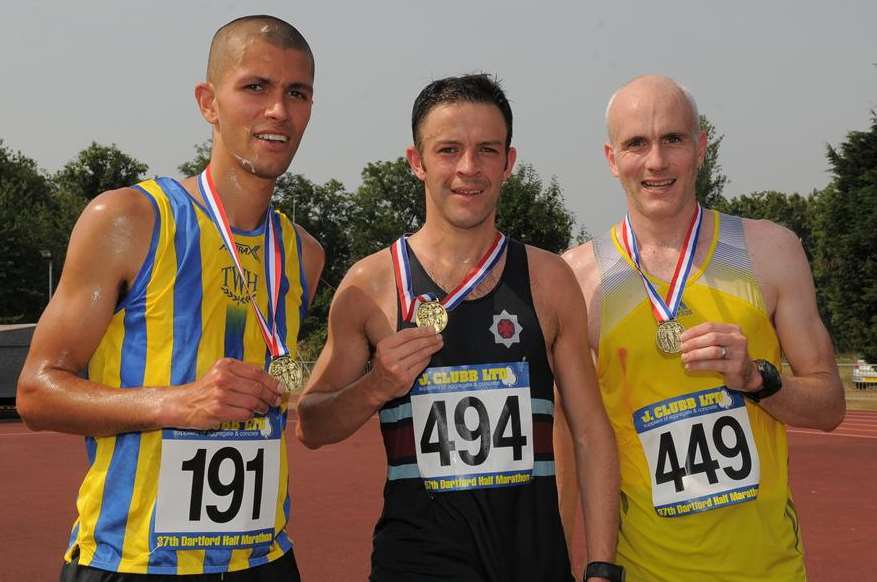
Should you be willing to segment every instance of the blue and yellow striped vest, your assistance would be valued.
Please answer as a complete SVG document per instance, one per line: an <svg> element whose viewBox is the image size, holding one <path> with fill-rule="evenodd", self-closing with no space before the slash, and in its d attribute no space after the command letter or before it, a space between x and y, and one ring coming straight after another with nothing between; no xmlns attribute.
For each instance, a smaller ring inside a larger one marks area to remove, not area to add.
<svg viewBox="0 0 877 582"><path fill-rule="evenodd" d="M156 223L147 257L129 292L120 302L104 336L89 363L88 376L93 381L113 387L170 386L194 382L222 357L231 357L265 367L270 357L248 298L254 292L263 314L267 315L267 298L264 280L264 226L254 231L234 232L246 280L242 280L211 219L176 180L160 177L135 186L152 202ZM167 542L171 537L156 535L156 520L163 438L173 431L154 431L85 439L90 466L77 497L78 516L65 557L68 562L77 556L80 564L118 572L168 574L193 574L232 571L257 566L278 558L292 547L285 531L290 509L285 432L287 411L285 403L265 417L233 427L240 434L258 438L259 429L273 434L278 483L274 524L258 536L216 543L193 536L177 536L177 544ZM280 289L278 328L294 356L298 331L306 309L307 288L301 265L301 242L291 221L276 211L271 217L281 238L284 270Z"/></svg>

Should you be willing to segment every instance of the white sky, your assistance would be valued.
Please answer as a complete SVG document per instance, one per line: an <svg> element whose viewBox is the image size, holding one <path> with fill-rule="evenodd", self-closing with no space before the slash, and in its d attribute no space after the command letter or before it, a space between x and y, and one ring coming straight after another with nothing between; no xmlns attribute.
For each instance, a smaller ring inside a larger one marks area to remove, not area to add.
<svg viewBox="0 0 877 582"><path fill-rule="evenodd" d="M5 2L0 17L0 139L54 172L92 141L117 146L150 166L150 173L177 175L176 166L194 156L194 145L209 137L209 128L194 108L193 87L203 77L210 37L221 24L247 13L270 13L294 23L309 40L317 59L315 106L310 125L291 169L319 183L337 177L352 192L366 163L399 157L410 140L409 118L413 98L429 80L453 74L482 71L499 74L513 107L519 159L532 163L545 180L556 175L579 222L597 235L623 214L623 193L602 160L603 116L607 99L617 86L639 73L663 73L678 79L694 93L700 108L725 136L719 159L731 181L724 193L730 196L768 189L805 194L828 183L825 145L841 143L848 131L866 129L877 103L877 2L756 1L570 2L464 1L278 2L208 1L76 2Z"/></svg>

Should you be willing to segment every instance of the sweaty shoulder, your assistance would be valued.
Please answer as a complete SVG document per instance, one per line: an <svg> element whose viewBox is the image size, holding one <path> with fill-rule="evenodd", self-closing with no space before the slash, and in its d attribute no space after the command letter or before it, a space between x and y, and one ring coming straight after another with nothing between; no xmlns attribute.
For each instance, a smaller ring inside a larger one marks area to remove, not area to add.
<svg viewBox="0 0 877 582"><path fill-rule="evenodd" d="M546 324L581 303L581 293L574 274L569 265L559 255L534 247L527 245L527 253L529 265L532 292L535 305L540 318Z"/></svg>
<svg viewBox="0 0 877 582"><path fill-rule="evenodd" d="M566 251L562 256L565 261L569 264L586 298L592 295L599 281L599 272L592 241L590 241Z"/></svg>
<svg viewBox="0 0 877 582"><path fill-rule="evenodd" d="M356 262L348 271L339 286L333 299L332 316L359 321L364 327L369 328L374 320L396 322L396 290L393 266L389 249L385 248Z"/></svg>
<svg viewBox="0 0 877 582"><path fill-rule="evenodd" d="M135 188L123 188L102 193L88 204L78 220L72 234L68 258L74 265L77 257L87 256L89 261L106 269L111 268L129 282L133 280L144 261L149 248L155 223L155 213L153 205L148 196Z"/></svg>
<svg viewBox="0 0 877 582"><path fill-rule="evenodd" d="M799 237L792 230L768 220L743 219L744 234L748 251L752 262L753 272L761 287L771 314L775 306L778 290L787 282L793 281L804 275L809 276L809 265Z"/></svg>

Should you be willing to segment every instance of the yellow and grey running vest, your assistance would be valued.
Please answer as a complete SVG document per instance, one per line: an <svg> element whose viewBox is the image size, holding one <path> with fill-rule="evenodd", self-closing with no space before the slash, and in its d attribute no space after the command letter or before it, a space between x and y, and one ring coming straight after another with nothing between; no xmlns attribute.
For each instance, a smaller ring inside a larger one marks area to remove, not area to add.
<svg viewBox="0 0 877 582"><path fill-rule="evenodd" d="M598 373L603 399L617 437L622 489L618 559L627 569L629 580L680 582L797 581L805 579L802 545L788 479L788 449L784 425L738 393L725 389L720 373L685 372L678 355L664 355L655 345L656 322L640 276L625 254L615 227L593 244L600 271L600 328ZM748 339L750 356L780 364L780 346L752 268L740 218L713 212L714 228L703 264L691 271L677 319L687 329L704 322L736 323ZM664 296L668 282L649 277Z"/></svg>
<svg viewBox="0 0 877 582"><path fill-rule="evenodd" d="M77 514L65 560L77 557L80 564L118 572L183 575L241 570L273 561L292 547L285 530L289 514L288 473L285 434L287 404L249 421L226 423L211 431L161 430L86 439L89 468L78 495ZM209 216L175 180L160 177L136 185L153 205L155 224L147 257L129 292L119 304L103 338L90 361L87 375L93 381L121 389L142 386L172 386L194 382L222 357L234 358L265 367L270 357L248 298L254 292L264 315L270 317L264 280L265 260L264 225L255 231L235 231L235 238L245 277L241 277ZM277 321L280 335L295 356L298 330L306 308L307 288L302 269L300 241L292 222L276 211L270 216L280 237L283 266Z"/></svg>

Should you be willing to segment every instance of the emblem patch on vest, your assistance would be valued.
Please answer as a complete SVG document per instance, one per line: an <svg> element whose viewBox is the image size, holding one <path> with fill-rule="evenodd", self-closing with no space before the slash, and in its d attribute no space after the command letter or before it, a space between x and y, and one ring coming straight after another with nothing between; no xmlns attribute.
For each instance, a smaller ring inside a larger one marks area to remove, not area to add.
<svg viewBox="0 0 877 582"><path fill-rule="evenodd" d="M513 344L520 343L520 333L523 329L518 320L517 315L509 314L505 309L498 315L494 315L492 324L490 330L493 334L495 339L495 343L503 345L509 349Z"/></svg>

